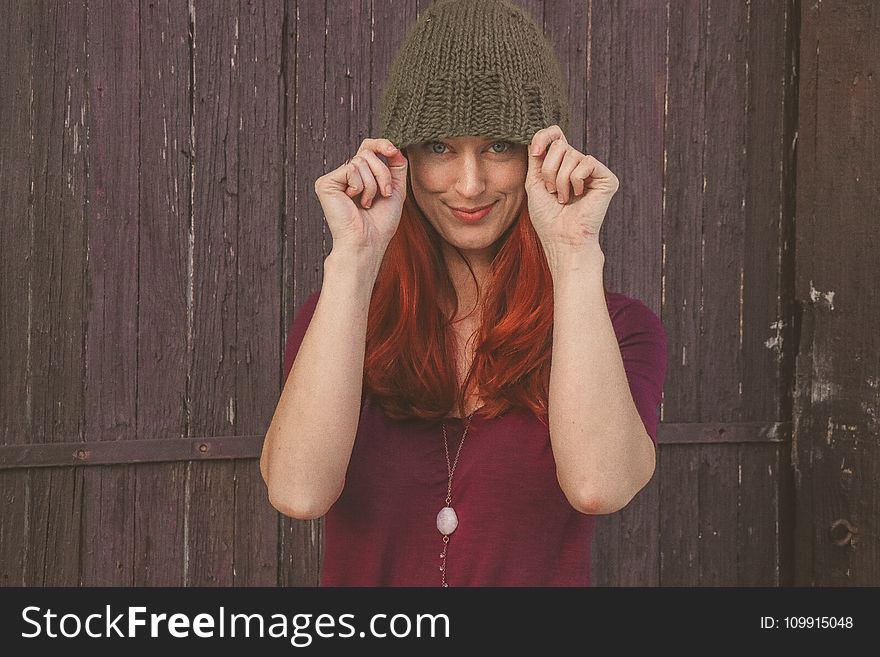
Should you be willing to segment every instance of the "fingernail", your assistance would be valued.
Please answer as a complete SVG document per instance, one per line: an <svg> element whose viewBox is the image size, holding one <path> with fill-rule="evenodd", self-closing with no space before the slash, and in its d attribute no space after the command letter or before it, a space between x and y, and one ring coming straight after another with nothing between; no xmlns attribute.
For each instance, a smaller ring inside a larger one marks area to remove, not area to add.
<svg viewBox="0 0 880 657"><path fill-rule="evenodd" d="M384 188L384 192L385 196L390 196L392 191L390 186L387 186Z"/></svg>

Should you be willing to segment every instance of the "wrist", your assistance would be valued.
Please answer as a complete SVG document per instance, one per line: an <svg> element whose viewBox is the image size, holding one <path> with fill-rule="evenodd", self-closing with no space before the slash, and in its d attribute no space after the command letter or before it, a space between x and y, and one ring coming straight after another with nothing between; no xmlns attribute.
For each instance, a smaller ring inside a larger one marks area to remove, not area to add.
<svg viewBox="0 0 880 657"><path fill-rule="evenodd" d="M372 295L372 291L376 281L382 258L364 251L334 247L330 254L324 259L324 280L331 279L358 289L365 294L368 298Z"/></svg>
<svg viewBox="0 0 880 657"><path fill-rule="evenodd" d="M601 275L604 269L605 256L597 239L578 245L542 244L554 282L558 279L566 276L571 273L575 273L580 276L587 274L597 274Z"/></svg>

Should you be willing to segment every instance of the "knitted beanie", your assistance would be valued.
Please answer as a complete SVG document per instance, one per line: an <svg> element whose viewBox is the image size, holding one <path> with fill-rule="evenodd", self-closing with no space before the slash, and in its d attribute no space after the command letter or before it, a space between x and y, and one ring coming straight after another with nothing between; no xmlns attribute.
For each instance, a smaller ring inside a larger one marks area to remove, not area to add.
<svg viewBox="0 0 880 657"><path fill-rule="evenodd" d="M556 123L567 133L569 116L567 92L553 48L528 14L510 0L436 0L408 31L391 65L386 88L380 102L380 135L401 149L412 143L455 136L474 135L524 144L530 143L535 132Z"/></svg>

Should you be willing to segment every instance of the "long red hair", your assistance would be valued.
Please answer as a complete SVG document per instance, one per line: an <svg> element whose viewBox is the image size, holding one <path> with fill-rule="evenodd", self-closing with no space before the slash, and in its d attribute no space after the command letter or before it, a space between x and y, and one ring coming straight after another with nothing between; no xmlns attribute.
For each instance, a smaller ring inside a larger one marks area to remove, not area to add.
<svg viewBox="0 0 880 657"><path fill-rule="evenodd" d="M495 418L511 408L529 409L547 425L553 318L552 278L541 244L528 215L527 202L523 203L516 220L496 242L496 253L483 292L483 307L473 364L460 390L458 384L455 336L440 301L446 299L457 307L457 296L444 259L441 237L420 210L409 185L398 228L387 247L372 294L368 319L364 373L364 388L389 418L438 420L447 416L454 407L462 416L469 391L479 389L484 404L478 414Z"/></svg>

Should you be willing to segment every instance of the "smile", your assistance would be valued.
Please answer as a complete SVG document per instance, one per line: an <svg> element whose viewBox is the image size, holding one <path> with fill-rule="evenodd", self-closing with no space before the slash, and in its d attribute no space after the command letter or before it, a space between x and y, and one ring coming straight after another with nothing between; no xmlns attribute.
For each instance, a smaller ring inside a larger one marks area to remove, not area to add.
<svg viewBox="0 0 880 657"><path fill-rule="evenodd" d="M454 215L459 219L465 222L474 222L478 221L490 213L495 204L494 203L472 212L465 211L449 207Z"/></svg>

